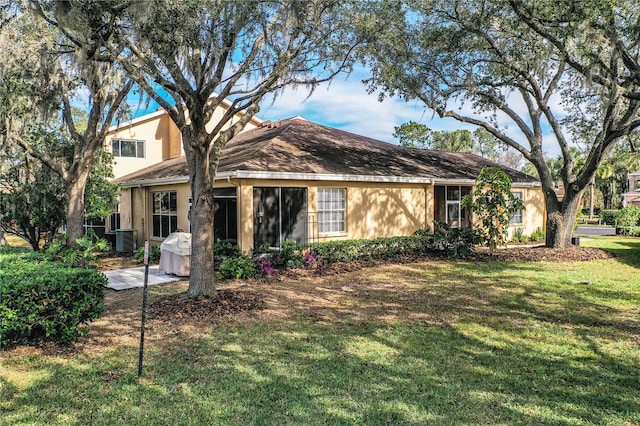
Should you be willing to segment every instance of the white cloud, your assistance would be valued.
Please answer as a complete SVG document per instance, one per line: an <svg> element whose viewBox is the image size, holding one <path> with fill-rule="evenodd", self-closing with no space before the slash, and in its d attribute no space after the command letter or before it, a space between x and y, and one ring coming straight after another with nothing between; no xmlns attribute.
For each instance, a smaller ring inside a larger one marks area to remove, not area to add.
<svg viewBox="0 0 640 426"><path fill-rule="evenodd" d="M405 101L395 98L386 98L383 102L378 101L377 93L369 94L362 80L368 76L367 71L360 68L346 78L336 78L330 83L321 84L310 96L307 88L288 88L275 98L269 96L263 100L258 116L265 120L278 120L300 115L311 121L387 142L398 143L393 137L394 127L409 121L420 122L435 130L449 130L466 129L473 131L477 127L449 118L441 119L419 101ZM528 142L515 123L506 114L498 112L497 119L502 129L513 139L528 147ZM559 149L549 128L545 125L544 150L551 156L559 156ZM526 105L517 94L513 93L507 98L511 106L521 117L527 117ZM458 110L461 114L484 119L486 114L479 115L474 111L470 102L458 105L451 103L450 108ZM565 112L558 95L551 98L552 109L562 117ZM152 101L150 105L143 105L136 115L155 110L158 106ZM140 101L139 95L135 95L138 102L130 99L134 105Z"/></svg>
<svg viewBox="0 0 640 426"><path fill-rule="evenodd" d="M376 92L370 95L361 80L367 76L363 71L359 71L345 79L336 79L329 84L320 85L309 97L308 89L302 88L286 90L275 99L269 98L263 101L259 117L266 120L277 120L300 115L311 121L392 143L398 143L392 136L394 127L409 121L416 121L422 123L435 130L447 130L466 129L473 131L477 127L449 118L441 119L419 101L406 102L396 98L388 98L379 103ZM515 123L506 114L498 112L497 117L500 125L510 137L527 147L528 142ZM526 106L520 97L514 94L508 97L512 108L523 117L527 117ZM471 102L459 105L452 103L451 108L458 109L461 114L485 119L484 115L479 115L473 110ZM545 135L544 142L545 150L553 155L559 151L552 135ZM563 111L558 103L559 99L554 99L554 110Z"/></svg>
<svg viewBox="0 0 640 426"><path fill-rule="evenodd" d="M421 122L436 130L450 130L468 127L451 119L442 120L436 117L419 102L406 102L400 99L388 98L379 103L377 94L369 94L361 80L363 75L357 76L353 75L346 79L337 79L329 84L320 85L310 96L305 88L287 90L274 100L270 98L263 101L259 115L261 119L276 120L300 115L311 121L388 142L397 142L393 137L394 127L409 121Z"/></svg>

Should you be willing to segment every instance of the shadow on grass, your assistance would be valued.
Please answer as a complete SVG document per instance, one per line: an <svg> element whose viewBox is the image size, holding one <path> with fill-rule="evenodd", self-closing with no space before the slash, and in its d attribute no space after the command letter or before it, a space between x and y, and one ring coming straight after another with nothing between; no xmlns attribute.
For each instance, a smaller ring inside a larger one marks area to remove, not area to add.
<svg viewBox="0 0 640 426"><path fill-rule="evenodd" d="M584 246L601 248L614 254L621 262L634 267L640 267L640 238L636 237L629 237L618 236L614 237L593 237L593 242L589 241L585 241Z"/></svg>
<svg viewBox="0 0 640 426"><path fill-rule="evenodd" d="M176 329L157 344L150 345L145 359L145 375L138 385L135 375L137 350L118 346L97 355L62 359L54 357L6 360L0 373L0 424L59 424L82 425L176 424L187 425L216 424L344 424L393 425L416 424L640 424L640 370L638 366L638 322L632 315L638 308L618 306L613 299L633 299L636 293L591 285L569 285L561 272L559 282L548 282L544 264L480 264L460 262L454 265L407 266L398 269L413 285L402 291L391 291L402 284L390 271L384 272L396 287L388 287L382 279L364 286L353 280L347 288L327 288L327 294L318 298L318 288L295 289L303 302L290 318L277 320L223 320L207 334L190 334ZM384 316L390 312L401 320L388 321ZM637 253L638 246L631 240L631 250Z"/></svg>
<svg viewBox="0 0 640 426"><path fill-rule="evenodd" d="M135 350L108 351L95 358L64 362L50 358L38 362L38 376L25 390L3 384L2 424L30 423L111 425L116 424L174 424L189 425L212 424L399 424L610 424L640 421L640 377L636 366L601 353L586 334L580 336L588 346L576 349L568 342L544 352L521 339L500 335L494 327L478 323L454 326L419 323L382 324L347 322L329 324L302 320L269 324L243 323L215 328L209 336L156 347L148 353L143 381L135 383Z"/></svg>

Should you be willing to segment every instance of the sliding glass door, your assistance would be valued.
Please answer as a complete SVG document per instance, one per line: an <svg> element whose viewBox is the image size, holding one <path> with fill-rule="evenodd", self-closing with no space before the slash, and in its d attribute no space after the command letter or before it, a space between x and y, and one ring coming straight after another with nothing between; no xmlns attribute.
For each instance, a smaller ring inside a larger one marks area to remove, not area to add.
<svg viewBox="0 0 640 426"><path fill-rule="evenodd" d="M254 245L258 247L266 243L271 247L279 247L284 239L294 240L299 243L306 243L307 215L307 188L265 187L254 187Z"/></svg>

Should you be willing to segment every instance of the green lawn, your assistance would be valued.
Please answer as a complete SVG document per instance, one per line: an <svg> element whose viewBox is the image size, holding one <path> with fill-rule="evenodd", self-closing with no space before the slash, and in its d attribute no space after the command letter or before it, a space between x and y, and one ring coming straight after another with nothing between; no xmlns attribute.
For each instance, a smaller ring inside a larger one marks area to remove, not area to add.
<svg viewBox="0 0 640 426"><path fill-rule="evenodd" d="M514 263L433 262L371 268L348 275L318 278L318 287L341 286L357 277L405 291L371 291L341 301L341 318L319 317L301 309L292 317L224 318L204 334L167 333L165 344L151 344L146 357L144 379L136 382L137 350L136 346L115 346L88 354L68 356L18 356L11 352L0 361L0 424L137 425L289 424L446 425L492 424L640 425L640 239L600 238L582 242L616 252L616 259L576 263ZM392 319L366 314L372 308L403 312Z"/></svg>

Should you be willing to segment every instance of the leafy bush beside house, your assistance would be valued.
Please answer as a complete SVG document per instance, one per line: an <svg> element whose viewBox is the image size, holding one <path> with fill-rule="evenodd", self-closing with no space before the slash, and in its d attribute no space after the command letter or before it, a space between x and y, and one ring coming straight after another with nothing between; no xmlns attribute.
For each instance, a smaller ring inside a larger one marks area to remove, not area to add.
<svg viewBox="0 0 640 426"><path fill-rule="evenodd" d="M104 288L108 279L102 274L93 269L72 268L59 263L49 261L43 254L10 249L0 248L0 346L29 342L43 338L61 341L72 341L85 332L84 325L96 318L102 313L104 305Z"/></svg>
<svg viewBox="0 0 640 426"><path fill-rule="evenodd" d="M159 263L160 259L161 253L160 247L154 244L149 244L149 264L155 264ZM140 246L142 247L138 247L134 253L133 258L136 263L144 263L144 254L145 250L144 246Z"/></svg>
<svg viewBox="0 0 640 426"><path fill-rule="evenodd" d="M510 218L516 211L524 209L524 205L521 199L517 198L511 191L511 178L501 169L497 167L483 167L476 181L476 189L462 199L462 204L476 214L478 221L478 230L481 241L487 245L491 255L499 245L506 245Z"/></svg>
<svg viewBox="0 0 640 426"><path fill-rule="evenodd" d="M240 253L226 257L217 264L220 279L241 279L259 276L273 276L286 269L305 268L319 273L323 272L325 266L333 263L375 260L398 260L409 257L418 257L428 255L438 255L451 258L465 258L473 255L477 237L474 230L466 228L452 228L442 223L435 223L435 233L431 234L428 230L420 230L411 236L393 237L370 239L334 241L315 243L308 247L297 244L292 241L284 241L282 249L276 250L267 248L259 249L253 254L249 256Z"/></svg>
<svg viewBox="0 0 640 426"><path fill-rule="evenodd" d="M422 231L417 231L413 236L391 237L371 239L335 241L316 243L309 248L309 252L315 256L319 256L328 264L338 262L350 262L358 260L394 260L414 256L423 256L431 254L436 254L454 258L466 258L473 254L477 237L473 229L463 228L450 228L447 224L435 223L436 232L432 234Z"/></svg>

